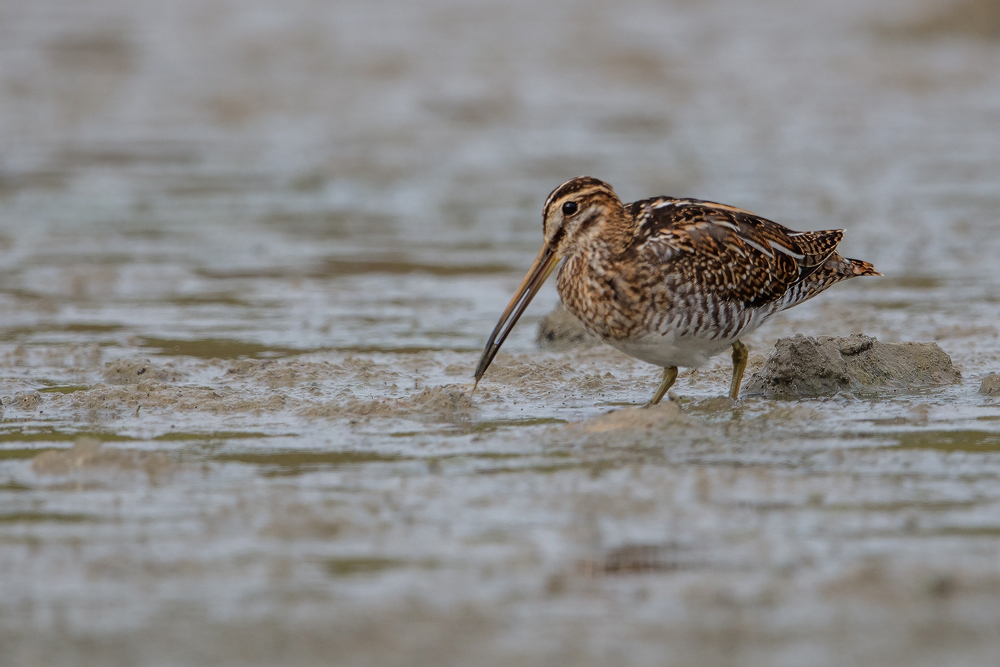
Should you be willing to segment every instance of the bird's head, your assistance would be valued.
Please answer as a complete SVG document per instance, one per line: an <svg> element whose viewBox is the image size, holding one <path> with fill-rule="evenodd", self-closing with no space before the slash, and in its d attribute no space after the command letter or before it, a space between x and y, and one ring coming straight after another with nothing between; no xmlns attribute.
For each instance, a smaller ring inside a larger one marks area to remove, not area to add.
<svg viewBox="0 0 1000 667"><path fill-rule="evenodd" d="M548 249L558 259L573 254L600 238L608 236L605 226L618 224L624 215L624 207L610 185L595 178L583 176L571 179L553 190L548 197L543 208L544 250Z"/></svg>
<svg viewBox="0 0 1000 667"><path fill-rule="evenodd" d="M625 219L624 207L609 184L591 177L576 177L558 186L548 197L543 208L543 226L544 242L542 248L489 338L475 373L476 384L480 380L521 315L561 259L579 252L599 239L610 237L608 227Z"/></svg>

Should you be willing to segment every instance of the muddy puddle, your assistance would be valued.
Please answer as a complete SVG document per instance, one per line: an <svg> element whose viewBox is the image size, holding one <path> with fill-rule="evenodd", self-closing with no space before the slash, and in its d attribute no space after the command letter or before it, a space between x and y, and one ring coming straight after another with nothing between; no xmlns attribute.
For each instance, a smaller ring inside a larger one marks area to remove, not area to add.
<svg viewBox="0 0 1000 667"><path fill-rule="evenodd" d="M1000 22L995 2L645 2L287 2L44 0L0 5L0 665L902 665L989 664L1000 649L1000 398L995 373L1000 372ZM844 255L872 260L885 278L851 281L777 318L749 339L748 386L783 338L865 335L884 343L934 343L955 364L941 382L865 392L848 383L816 398L725 397L731 369L724 354L703 369L682 371L668 404L644 411L660 373L601 344L536 342L536 325L558 303L553 285L546 285L473 395L471 375L486 337L538 249L541 204L552 186L584 172L608 180L626 200L665 193L736 204L799 229L845 228Z"/></svg>

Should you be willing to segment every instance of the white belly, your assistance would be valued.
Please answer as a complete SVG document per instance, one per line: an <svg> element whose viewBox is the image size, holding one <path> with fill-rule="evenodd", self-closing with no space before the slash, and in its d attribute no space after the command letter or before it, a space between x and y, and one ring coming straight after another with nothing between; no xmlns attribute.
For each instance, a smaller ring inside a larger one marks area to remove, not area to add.
<svg viewBox="0 0 1000 667"><path fill-rule="evenodd" d="M716 340L687 336L678 336L673 331L664 335L654 334L635 339L606 341L621 352L646 362L662 367L683 367L692 368L702 366L713 356L731 347L733 341Z"/></svg>

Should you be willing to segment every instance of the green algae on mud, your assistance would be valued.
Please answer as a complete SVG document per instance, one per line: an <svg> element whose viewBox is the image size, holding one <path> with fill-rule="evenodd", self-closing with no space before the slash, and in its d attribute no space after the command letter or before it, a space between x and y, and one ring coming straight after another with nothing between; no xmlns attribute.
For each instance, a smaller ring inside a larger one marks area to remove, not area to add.
<svg viewBox="0 0 1000 667"><path fill-rule="evenodd" d="M7 514L0 513L0 524L33 523L80 523L95 522L99 520L95 517L90 515L74 513L40 512L16 512Z"/></svg>
<svg viewBox="0 0 1000 667"><path fill-rule="evenodd" d="M67 394L74 393L78 391L84 391L90 389L90 386L86 385L58 385L54 386L49 386L37 389L37 393L48 393Z"/></svg>
<svg viewBox="0 0 1000 667"><path fill-rule="evenodd" d="M51 323L28 327L20 327L5 329L0 329L0 340L23 341L27 338L47 334L67 333L74 334L107 334L121 332L127 328L120 324L92 323L71 323L65 324Z"/></svg>
<svg viewBox="0 0 1000 667"><path fill-rule="evenodd" d="M896 441L895 449L929 449L950 452L1000 452L1000 433L980 430L921 430L886 436Z"/></svg>
<svg viewBox="0 0 1000 667"><path fill-rule="evenodd" d="M416 273L422 273L434 276L488 275L514 273L514 268L503 264L492 263L476 264L445 264L425 263L409 260L402 257L385 258L364 260L340 259L327 259L312 267L302 268L282 268L226 271L200 270L199 274L205 277L215 279L249 279L297 277L319 279L368 274L401 275Z"/></svg>
<svg viewBox="0 0 1000 667"><path fill-rule="evenodd" d="M135 437L118 433L95 431L63 431L49 428L27 431L19 431L15 430L0 432L0 443L35 442L74 442L82 438L87 438L103 442L179 441L210 442L225 440L266 439L283 435L258 432L224 431L200 432L170 431L148 438ZM21 451L42 451L40 450L22 450L0 449L0 458L4 457L4 452Z"/></svg>
<svg viewBox="0 0 1000 667"><path fill-rule="evenodd" d="M500 466L477 470L475 474L484 475L491 475L517 473L531 473L547 475L573 469L587 468L594 469L596 465L592 462L575 461L574 462L543 464L541 463L522 466Z"/></svg>
<svg viewBox="0 0 1000 667"><path fill-rule="evenodd" d="M278 437L287 437L283 434L269 434L261 432L224 431L204 432L193 432L171 431L154 437L150 440L157 441L177 441L200 442L213 442L226 440L264 439Z"/></svg>
<svg viewBox="0 0 1000 667"><path fill-rule="evenodd" d="M244 308L248 308L259 304L250 302L250 301L235 294L224 292L172 295L161 300L161 302L177 306L223 305Z"/></svg>
<svg viewBox="0 0 1000 667"><path fill-rule="evenodd" d="M477 352L478 348L459 346L455 347L399 345L382 346L376 345L351 345L332 348L296 348L277 346L271 346L232 339L197 339L189 340L146 337L139 339L139 346L156 349L153 353L158 356L184 356L205 359L275 359L286 358L326 351L362 354L401 354L408 355L429 352L447 351L452 352Z"/></svg>
<svg viewBox="0 0 1000 667"><path fill-rule="evenodd" d="M547 425L564 424L568 423L567 420L553 417L538 417L536 418L508 419L502 419L478 421L474 421L459 425L449 431L453 433L457 432L466 433L490 433L501 429Z"/></svg>
<svg viewBox="0 0 1000 667"><path fill-rule="evenodd" d="M32 459L42 453L52 451L60 451L54 448L41 447L43 448L19 449L0 449L0 461L9 460L15 460Z"/></svg>
<svg viewBox="0 0 1000 667"><path fill-rule="evenodd" d="M317 273L318 277L330 277L371 273L398 275L413 273L422 273L439 276L487 275L513 273L515 268L502 264L494 263L456 265L427 263L409 261L402 257L365 260L330 259L325 261Z"/></svg>
<svg viewBox="0 0 1000 667"><path fill-rule="evenodd" d="M406 438L418 436L439 435L451 436L459 435L492 433L501 430L537 426L544 426L566 424L568 420L552 417L540 417L536 418L506 419L475 421L457 421L441 429L422 431L403 431L388 433L389 437L398 438Z"/></svg>
<svg viewBox="0 0 1000 667"><path fill-rule="evenodd" d="M390 354L413 355L430 352L441 352L443 351L461 353L472 353L479 352L480 348L458 346L454 347L428 346L405 346L352 345L350 346L341 346L330 349L334 351L355 354Z"/></svg>
<svg viewBox="0 0 1000 667"><path fill-rule="evenodd" d="M186 356L207 359L236 359L245 358L266 359L295 356L316 351L312 349L301 349L277 346L270 346L231 339L169 339L145 337L139 339L139 346L146 348L156 348L154 354L165 356Z"/></svg>
<svg viewBox="0 0 1000 667"><path fill-rule="evenodd" d="M977 505L978 501L953 501L941 500L937 501L902 500L889 502L867 502L851 503L847 502L829 503L823 502L813 505L815 509L832 512L883 513L892 513L918 510L932 512L946 512L971 509Z"/></svg>
<svg viewBox="0 0 1000 667"><path fill-rule="evenodd" d="M10 482L0 483L0 493L7 492L20 492L32 490L32 486L11 481Z"/></svg>
<svg viewBox="0 0 1000 667"><path fill-rule="evenodd" d="M0 443L27 442L72 442L84 437L106 442L124 442L135 441L136 438L116 433L97 431L62 431L50 428L27 431L6 431L0 432Z"/></svg>
<svg viewBox="0 0 1000 667"><path fill-rule="evenodd" d="M391 558L373 557L344 557L325 559L322 563L323 569L330 575L336 577L343 577L361 575L374 575L384 571L414 565L406 561Z"/></svg>
<svg viewBox="0 0 1000 667"><path fill-rule="evenodd" d="M213 452L205 456L206 459L222 463L232 463L245 464L264 468L265 476L278 476L295 475L320 469L360 465L374 463L391 463L415 459L407 456L374 452L356 451L271 450L266 451Z"/></svg>

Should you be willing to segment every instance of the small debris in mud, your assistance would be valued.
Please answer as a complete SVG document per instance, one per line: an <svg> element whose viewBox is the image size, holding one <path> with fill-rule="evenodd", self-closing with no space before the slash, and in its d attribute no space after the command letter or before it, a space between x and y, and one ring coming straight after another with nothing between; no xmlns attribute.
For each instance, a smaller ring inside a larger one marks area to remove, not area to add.
<svg viewBox="0 0 1000 667"><path fill-rule="evenodd" d="M162 381L177 380L172 378L170 373L154 366L147 360L139 360L119 359L105 365L103 376L106 383L113 385L122 385L137 384L144 380L158 380Z"/></svg>
<svg viewBox="0 0 1000 667"><path fill-rule="evenodd" d="M539 321L536 339L540 347L558 350L578 346L590 347L599 344L601 340L587 331L579 321L561 302L555 309L546 315Z"/></svg>
<svg viewBox="0 0 1000 667"><path fill-rule="evenodd" d="M978 393L989 396L995 396L1000 395L1000 373L993 372L988 374L983 380Z"/></svg>
<svg viewBox="0 0 1000 667"><path fill-rule="evenodd" d="M744 393L784 399L831 395L845 391L870 390L890 388L909 388L958 382L961 376L948 355L935 343L882 343L873 337L855 333L846 338L825 337L813 338L800 335L778 340L763 369L752 377Z"/></svg>
<svg viewBox="0 0 1000 667"><path fill-rule="evenodd" d="M20 392L15 395L10 403L15 408L26 411L33 411L38 409L41 403L41 395L37 392Z"/></svg>
<svg viewBox="0 0 1000 667"><path fill-rule="evenodd" d="M675 559L670 557L672 549L668 545L650 544L627 544L607 552L603 560L585 560L578 563L577 570L582 574L591 576L612 575L643 574L674 571L681 566Z"/></svg>
<svg viewBox="0 0 1000 667"><path fill-rule="evenodd" d="M97 439L85 437L78 439L72 448L62 451L46 451L35 457L32 462L32 469L36 474L43 475L63 476L83 470L106 469L123 471L140 470L152 476L168 471L172 468L173 464L167 455L161 452L144 452L103 447L102 443Z"/></svg>

